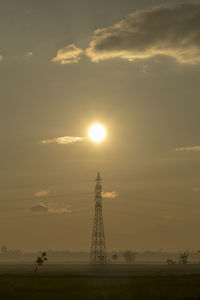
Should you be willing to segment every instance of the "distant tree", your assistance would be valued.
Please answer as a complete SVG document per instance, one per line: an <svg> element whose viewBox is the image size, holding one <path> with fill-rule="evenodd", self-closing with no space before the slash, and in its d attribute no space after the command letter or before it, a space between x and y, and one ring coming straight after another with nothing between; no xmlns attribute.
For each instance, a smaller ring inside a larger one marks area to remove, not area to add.
<svg viewBox="0 0 200 300"><path fill-rule="evenodd" d="M199 256L199 261L198 262L200 265L200 250L197 251Z"/></svg>
<svg viewBox="0 0 200 300"><path fill-rule="evenodd" d="M179 257L179 262L180 264L184 264L184 265L188 263L188 261L189 253L187 252L182 252Z"/></svg>
<svg viewBox="0 0 200 300"><path fill-rule="evenodd" d="M118 256L115 252L114 255L113 253L111 257L115 264L116 264L118 257Z"/></svg>
<svg viewBox="0 0 200 300"><path fill-rule="evenodd" d="M36 266L34 270L34 273L36 276L37 272L39 266L43 266L44 262L48 260L47 259L46 252L42 252L41 256L38 256L35 262L36 264Z"/></svg>
<svg viewBox="0 0 200 300"><path fill-rule="evenodd" d="M173 265L177 263L175 261L171 259L167 259L167 264L169 265Z"/></svg>
<svg viewBox="0 0 200 300"><path fill-rule="evenodd" d="M123 256L126 262L129 264L133 263L135 261L135 257L136 253L130 250L126 250L128 251L123 252Z"/></svg>
<svg viewBox="0 0 200 300"><path fill-rule="evenodd" d="M8 250L6 245L5 245L3 246L2 246L1 250L2 254L7 254Z"/></svg>

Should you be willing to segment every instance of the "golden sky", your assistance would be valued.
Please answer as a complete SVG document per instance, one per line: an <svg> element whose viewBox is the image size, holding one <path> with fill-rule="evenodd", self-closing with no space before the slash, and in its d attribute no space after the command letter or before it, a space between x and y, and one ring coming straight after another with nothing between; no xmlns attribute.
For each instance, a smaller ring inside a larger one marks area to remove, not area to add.
<svg viewBox="0 0 200 300"><path fill-rule="evenodd" d="M11 248L17 248L27 251L42 249L64 249L89 251L92 231L94 196L94 180L98 171L102 174L104 195L103 204L106 241L108 249L159 250L199 249L200 245L196 237L196 229L200 224L200 148L199 133L200 87L199 83L200 73L200 5L199 1L174 1L148 0L75 0L42 0L2 0L0 14L0 78L1 82L0 95L1 106L0 113L1 130L0 159L0 229L1 242ZM106 138L100 143L94 143L88 136L88 129L94 123L101 123L106 129Z"/></svg>

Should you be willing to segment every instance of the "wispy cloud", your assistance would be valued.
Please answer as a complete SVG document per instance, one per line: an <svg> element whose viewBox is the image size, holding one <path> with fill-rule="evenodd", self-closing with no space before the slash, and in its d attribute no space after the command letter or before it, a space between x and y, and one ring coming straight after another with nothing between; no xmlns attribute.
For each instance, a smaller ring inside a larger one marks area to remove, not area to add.
<svg viewBox="0 0 200 300"><path fill-rule="evenodd" d="M163 219L168 220L172 220L173 218L173 216L169 215L165 215L164 214Z"/></svg>
<svg viewBox="0 0 200 300"><path fill-rule="evenodd" d="M61 137L45 140L43 140L39 143L44 144L55 143L64 145L66 144L70 144L78 142L80 142L86 139L86 137L79 137L67 136L63 136L65 137Z"/></svg>
<svg viewBox="0 0 200 300"><path fill-rule="evenodd" d="M104 193L103 191L102 196L104 198L116 198L118 195L119 194L115 191L111 191L113 192L106 192Z"/></svg>
<svg viewBox="0 0 200 300"><path fill-rule="evenodd" d="M64 207L59 207L54 204L50 203L51 204L45 204L42 202L38 204L31 207L29 210L34 213L39 213L39 214L43 213L58 214L64 214L71 213L72 211L71 209L63 208Z"/></svg>
<svg viewBox="0 0 200 300"><path fill-rule="evenodd" d="M56 57L55 56L52 60L52 62L56 62L61 64L65 64L78 63L80 59L81 55L84 51L80 48L76 47L76 45L72 44L71 44L61 49L58 49Z"/></svg>
<svg viewBox="0 0 200 300"><path fill-rule="evenodd" d="M189 153L189 151L194 152L200 152L200 146L191 146L187 147L179 147L175 149L175 151L180 152L184 151L188 151Z"/></svg>
<svg viewBox="0 0 200 300"><path fill-rule="evenodd" d="M59 214L63 214L72 213L72 210L70 209L64 208L62 207L60 208L53 205L49 205L48 210L49 213Z"/></svg>
<svg viewBox="0 0 200 300"><path fill-rule="evenodd" d="M29 58L33 56L33 52L30 51L26 53L25 56L27 58Z"/></svg>
<svg viewBox="0 0 200 300"><path fill-rule="evenodd" d="M192 63L190 64L200 63L200 3L188 3L184 4L174 4L165 6L161 6L135 12L129 15L118 23L111 26L96 30L86 52L92 61L96 62L103 60L114 58L122 58L131 61L137 59L143 59L155 56L156 55L165 55L173 57L178 61L182 63Z"/></svg>
<svg viewBox="0 0 200 300"><path fill-rule="evenodd" d="M43 197L48 195L49 193L49 191L47 190L42 190L40 191L35 193L34 196L35 197Z"/></svg>

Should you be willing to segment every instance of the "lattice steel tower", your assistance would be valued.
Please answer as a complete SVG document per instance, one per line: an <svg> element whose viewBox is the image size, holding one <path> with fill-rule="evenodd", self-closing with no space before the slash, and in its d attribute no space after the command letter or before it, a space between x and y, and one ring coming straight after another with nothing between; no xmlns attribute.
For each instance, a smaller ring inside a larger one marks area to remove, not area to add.
<svg viewBox="0 0 200 300"><path fill-rule="evenodd" d="M96 183L95 190L95 212L93 229L92 240L91 248L90 263L93 264L106 264L107 262L106 249L105 241L104 228L103 222L102 207L102 189L101 182L100 173L97 173Z"/></svg>

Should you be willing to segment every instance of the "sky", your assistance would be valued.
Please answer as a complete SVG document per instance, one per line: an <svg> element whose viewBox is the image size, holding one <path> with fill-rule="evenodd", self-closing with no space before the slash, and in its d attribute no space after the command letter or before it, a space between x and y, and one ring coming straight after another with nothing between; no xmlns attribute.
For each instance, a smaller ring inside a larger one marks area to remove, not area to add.
<svg viewBox="0 0 200 300"><path fill-rule="evenodd" d="M94 209L94 190L96 174L101 172L103 188L103 209L107 251L131 249L137 251L165 249L165 251L198 250L200 246L196 229L200 226L200 144L199 135L200 121L199 117L200 105L200 1L138 0L17 0L0 0L0 125L0 228L1 244L9 248L29 251L55 249L59 250L90 251ZM107 130L106 139L100 143L95 143L87 138L89 126L100 122Z"/></svg>

